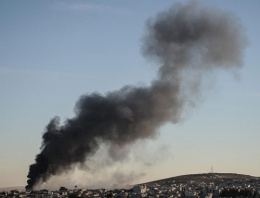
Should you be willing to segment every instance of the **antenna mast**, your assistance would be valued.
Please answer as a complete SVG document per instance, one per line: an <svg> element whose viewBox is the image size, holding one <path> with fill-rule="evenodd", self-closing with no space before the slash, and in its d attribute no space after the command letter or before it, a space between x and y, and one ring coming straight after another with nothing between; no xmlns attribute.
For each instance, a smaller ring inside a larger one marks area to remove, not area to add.
<svg viewBox="0 0 260 198"><path fill-rule="evenodd" d="M211 172L209 173L213 173L213 166L211 166Z"/></svg>

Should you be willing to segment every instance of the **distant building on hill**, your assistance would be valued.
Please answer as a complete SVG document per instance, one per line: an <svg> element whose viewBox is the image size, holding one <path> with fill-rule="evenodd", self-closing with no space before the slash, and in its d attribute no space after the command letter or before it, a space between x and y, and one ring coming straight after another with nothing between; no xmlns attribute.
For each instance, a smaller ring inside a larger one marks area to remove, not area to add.
<svg viewBox="0 0 260 198"><path fill-rule="evenodd" d="M133 192L140 194L145 193L146 193L147 189L146 190L146 186L141 186L137 185L133 187Z"/></svg>

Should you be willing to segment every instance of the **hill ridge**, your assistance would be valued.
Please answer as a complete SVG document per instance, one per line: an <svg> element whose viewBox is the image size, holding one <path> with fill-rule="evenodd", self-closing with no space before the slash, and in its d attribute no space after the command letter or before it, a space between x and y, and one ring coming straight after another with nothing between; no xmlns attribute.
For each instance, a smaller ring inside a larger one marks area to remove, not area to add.
<svg viewBox="0 0 260 198"><path fill-rule="evenodd" d="M167 178L161 179L156 180L142 183L140 183L140 185L145 184L159 183L169 181L167 182L171 182L175 181L177 183L190 181L188 180L191 180L205 182L213 182L217 180L221 180L238 179L260 179L260 177L253 176L244 174L232 173L199 173L197 174L189 174L176 176Z"/></svg>

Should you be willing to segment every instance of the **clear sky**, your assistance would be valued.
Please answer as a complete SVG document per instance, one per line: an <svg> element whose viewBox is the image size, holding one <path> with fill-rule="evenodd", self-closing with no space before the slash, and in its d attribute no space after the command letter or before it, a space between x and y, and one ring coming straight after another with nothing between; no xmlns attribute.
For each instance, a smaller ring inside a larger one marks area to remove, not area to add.
<svg viewBox="0 0 260 198"><path fill-rule="evenodd" d="M0 187L26 185L28 166L32 164L41 144L41 136L47 123L56 115L60 116L62 120L73 117L73 111L75 103L82 94L97 92L103 94L120 88L125 85L148 85L156 76L156 63L145 60L140 51L147 19L168 8L176 1L134 0L129 1L113 0L88 1L48 0L41 1L27 0L1 0L0 5L0 147ZM260 75L259 60L260 28L258 24L260 1L228 0L201 1L201 3L234 13L243 22L250 43L245 52L244 66L235 73L229 72L219 72L209 79L200 99L199 105L187 112L182 121L176 125L168 124L162 127L157 137L133 148L130 155L135 155L134 160L129 159L109 167L102 174L120 178L125 182L133 183L192 173L202 173L209 172L212 165L215 172L230 172L260 176L260 84L259 79ZM86 171L74 170L69 173L72 182L84 185L100 184L103 179L101 174L93 171L90 177ZM59 179L60 184L68 176L64 175ZM113 181L117 183L121 179ZM132 178L128 180L130 174Z"/></svg>

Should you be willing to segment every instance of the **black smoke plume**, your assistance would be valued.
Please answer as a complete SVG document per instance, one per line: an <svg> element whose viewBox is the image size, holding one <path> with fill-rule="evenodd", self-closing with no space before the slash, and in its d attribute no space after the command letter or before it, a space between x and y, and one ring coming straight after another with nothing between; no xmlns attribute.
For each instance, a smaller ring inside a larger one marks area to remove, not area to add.
<svg viewBox="0 0 260 198"><path fill-rule="evenodd" d="M243 29L238 19L232 14L202 6L195 2L191 2L186 5L175 4L167 11L161 13L147 22L147 31L143 41L142 51L145 56L157 61L160 65L157 78L147 87L126 86L119 90L102 95L95 93L81 96L76 105L74 118L69 119L60 127L59 118L55 117L47 126L44 134L40 152L36 157L35 163L30 165L26 189L31 189L38 183L47 181L52 176L57 175L69 169L77 163L83 163L97 151L101 142L109 145L109 156L117 160L117 151L139 140L155 136L160 126L167 122L177 123L183 112L190 104L194 103L200 90L201 80L208 72L220 68L228 69L242 66L243 51L246 46L246 40Z"/></svg>

